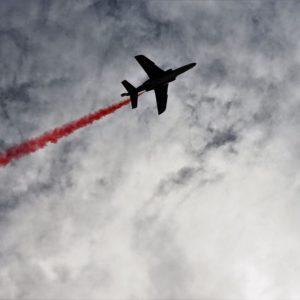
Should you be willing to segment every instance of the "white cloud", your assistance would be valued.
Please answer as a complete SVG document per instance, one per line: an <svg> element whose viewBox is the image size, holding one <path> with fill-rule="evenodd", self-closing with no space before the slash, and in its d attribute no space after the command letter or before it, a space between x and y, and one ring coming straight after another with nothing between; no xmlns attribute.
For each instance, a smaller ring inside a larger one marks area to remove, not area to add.
<svg viewBox="0 0 300 300"><path fill-rule="evenodd" d="M297 280L299 276L299 215L298 102L298 3L274 1L243 3L212 1L162 1L136 2L102 1L90 6L79 1L50 2L48 7L41 1L12 2L1 5L0 55L1 75L0 87L2 148L20 141L20 134L30 137L118 100L123 87L119 83L125 78L136 85L146 77L132 57L141 52L167 68L195 61L198 66L170 85L168 107L165 114L157 117L154 96L151 92L142 96L138 109L134 111L127 107L54 145L22 159L0 170L1 259L0 278L0 298L50 299L154 299L278 299L297 299L299 292Z"/></svg>

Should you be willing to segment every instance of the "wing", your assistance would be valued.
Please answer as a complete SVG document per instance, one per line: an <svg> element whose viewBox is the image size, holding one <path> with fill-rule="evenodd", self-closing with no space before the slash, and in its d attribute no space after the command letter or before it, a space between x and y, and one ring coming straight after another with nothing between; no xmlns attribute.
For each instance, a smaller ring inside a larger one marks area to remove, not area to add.
<svg viewBox="0 0 300 300"><path fill-rule="evenodd" d="M168 93L168 84L167 84L153 90L155 91L157 105L158 113L159 114L163 113L166 109L167 103Z"/></svg>
<svg viewBox="0 0 300 300"><path fill-rule="evenodd" d="M143 55L137 55L135 57L138 62L142 67L149 77L149 78L153 78L158 77L165 73L164 71L157 66L149 59Z"/></svg>

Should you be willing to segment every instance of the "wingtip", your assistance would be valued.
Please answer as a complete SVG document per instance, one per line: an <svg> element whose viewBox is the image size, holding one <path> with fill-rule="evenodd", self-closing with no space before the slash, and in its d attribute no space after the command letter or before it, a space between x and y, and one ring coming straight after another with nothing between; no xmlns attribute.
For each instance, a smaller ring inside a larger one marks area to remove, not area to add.
<svg viewBox="0 0 300 300"><path fill-rule="evenodd" d="M165 108L161 110L158 110L158 115L160 115L166 111L166 108Z"/></svg>
<svg viewBox="0 0 300 300"><path fill-rule="evenodd" d="M135 59L138 59L144 57L144 55L137 55L136 54Z"/></svg>

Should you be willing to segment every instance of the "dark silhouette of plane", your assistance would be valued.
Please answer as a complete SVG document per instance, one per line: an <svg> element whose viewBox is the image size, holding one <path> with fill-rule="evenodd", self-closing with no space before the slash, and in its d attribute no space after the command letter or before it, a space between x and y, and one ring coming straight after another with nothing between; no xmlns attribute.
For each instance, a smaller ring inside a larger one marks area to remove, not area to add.
<svg viewBox="0 0 300 300"><path fill-rule="evenodd" d="M163 113L166 110L168 94L168 85L170 82L175 80L177 76L185 72L194 67L197 63L191 63L178 68L174 70L170 69L165 71L157 66L149 59L143 55L134 56L138 62L146 72L149 78L148 80L138 87L135 87L125 80L121 82L125 88L129 92L121 94L121 96L130 96L131 104L133 109L137 107L138 99L139 92L154 90L156 98L158 113L159 114Z"/></svg>

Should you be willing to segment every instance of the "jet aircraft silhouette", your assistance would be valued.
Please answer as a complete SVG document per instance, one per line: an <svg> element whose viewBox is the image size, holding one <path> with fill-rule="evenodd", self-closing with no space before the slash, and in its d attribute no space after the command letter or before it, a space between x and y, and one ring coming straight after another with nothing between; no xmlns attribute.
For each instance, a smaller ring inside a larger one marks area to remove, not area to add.
<svg viewBox="0 0 300 300"><path fill-rule="evenodd" d="M137 107L138 102L138 98L139 92L154 90L156 98L158 113L159 114L163 113L166 110L168 94L168 85L170 82L175 80L177 76L185 72L194 67L197 63L191 63L178 68L174 70L170 69L165 71L157 66L149 59L143 55L136 55L135 58L150 78L138 87L135 87L125 80L121 82L128 92L129 93L122 93L121 96L130 96L131 104L133 109Z"/></svg>

